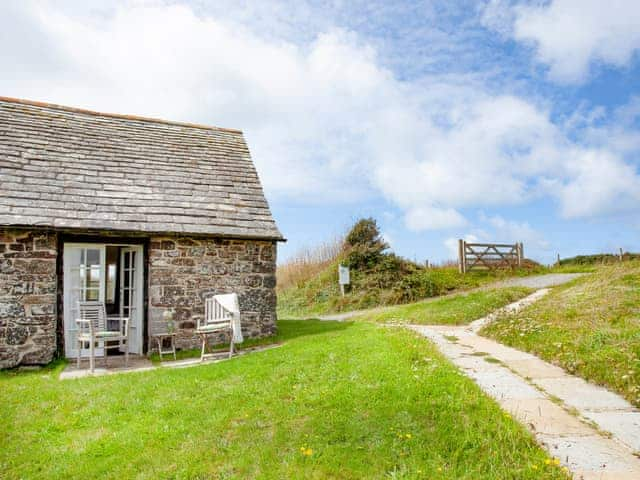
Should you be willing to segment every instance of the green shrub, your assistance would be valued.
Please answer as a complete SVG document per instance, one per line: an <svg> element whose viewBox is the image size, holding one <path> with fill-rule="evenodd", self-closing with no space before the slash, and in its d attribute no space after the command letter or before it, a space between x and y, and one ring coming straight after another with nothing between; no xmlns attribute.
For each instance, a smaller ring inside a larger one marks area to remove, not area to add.
<svg viewBox="0 0 640 480"><path fill-rule="evenodd" d="M441 295L449 291L453 290L461 285L461 275L452 269L439 269L427 270L417 271L401 278L394 289L396 294L397 303L401 303L412 302L421 299Z"/></svg>
<svg viewBox="0 0 640 480"><path fill-rule="evenodd" d="M384 251L388 249L389 245L383 240L375 219L371 218L365 218L356 222L346 237L345 242L349 250L347 258L347 265L353 269L360 269L373 268L379 263Z"/></svg>
<svg viewBox="0 0 640 480"><path fill-rule="evenodd" d="M560 266L569 265L583 265L606 264L612 264L620 261L620 256L616 254L602 253L604 254L581 255L560 260ZM633 253L625 252L623 255L623 261L640 259L640 253Z"/></svg>

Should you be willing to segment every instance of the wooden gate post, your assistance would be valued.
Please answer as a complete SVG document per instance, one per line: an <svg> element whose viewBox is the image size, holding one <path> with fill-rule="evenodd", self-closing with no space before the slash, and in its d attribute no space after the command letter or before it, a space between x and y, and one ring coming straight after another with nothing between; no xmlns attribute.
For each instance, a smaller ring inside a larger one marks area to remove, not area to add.
<svg viewBox="0 0 640 480"><path fill-rule="evenodd" d="M460 238L458 243L459 267L459 272L463 274L466 273L466 255L465 240L461 239Z"/></svg>
<svg viewBox="0 0 640 480"><path fill-rule="evenodd" d="M517 259L518 267L521 267L522 265L522 261L524 257L523 250L523 244L524 243L520 242L516 244L517 246Z"/></svg>

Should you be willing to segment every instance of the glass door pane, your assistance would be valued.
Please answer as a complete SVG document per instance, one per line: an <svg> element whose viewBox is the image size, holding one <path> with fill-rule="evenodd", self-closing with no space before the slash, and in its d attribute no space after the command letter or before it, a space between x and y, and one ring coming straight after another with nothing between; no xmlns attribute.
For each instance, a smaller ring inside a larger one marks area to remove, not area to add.
<svg viewBox="0 0 640 480"><path fill-rule="evenodd" d="M141 267L140 260L141 250L137 247L130 247L121 249L120 276L120 308L121 316L129 319L129 352L142 354L142 314L140 306L140 292L138 291L141 286L138 277L141 273Z"/></svg>
<svg viewBox="0 0 640 480"><path fill-rule="evenodd" d="M69 244L65 244L63 260L64 270L64 323L65 351L67 357L76 357L78 346L76 339L77 326L75 320L79 315L77 302L91 300L104 301L104 283L105 279L104 264L104 245L84 246ZM96 355L102 355L102 348L96 349ZM82 351L83 356L88 355L88 351Z"/></svg>

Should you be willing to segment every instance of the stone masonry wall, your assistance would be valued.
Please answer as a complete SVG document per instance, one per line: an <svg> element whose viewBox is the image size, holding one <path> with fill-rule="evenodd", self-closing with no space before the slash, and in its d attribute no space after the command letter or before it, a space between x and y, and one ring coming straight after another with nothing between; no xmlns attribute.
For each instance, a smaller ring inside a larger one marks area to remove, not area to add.
<svg viewBox="0 0 640 480"><path fill-rule="evenodd" d="M245 338L264 337L276 332L276 276L276 243L271 241L235 240L179 236L151 237L149 247L149 333L167 331L163 316L165 309L174 309L178 348L199 348L199 338L194 334L198 318L204 315L204 300L208 295L238 292L243 334Z"/></svg>
<svg viewBox="0 0 640 480"><path fill-rule="evenodd" d="M5 229L0 228L0 368L8 368L23 364L46 364L53 359L56 349L56 294L57 288L56 275L57 235L51 232Z"/></svg>

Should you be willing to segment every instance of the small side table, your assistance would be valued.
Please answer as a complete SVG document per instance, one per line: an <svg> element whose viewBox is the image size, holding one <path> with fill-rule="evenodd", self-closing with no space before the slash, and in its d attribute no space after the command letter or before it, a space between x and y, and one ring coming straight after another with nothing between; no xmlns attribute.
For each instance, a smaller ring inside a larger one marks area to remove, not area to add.
<svg viewBox="0 0 640 480"><path fill-rule="evenodd" d="M160 333L152 335L152 339L156 339L158 346L158 350L160 358L160 361L162 361L162 354L173 354L174 360L176 360L176 354L175 341L176 333ZM169 339L170 345L168 349L164 349L164 343L166 339Z"/></svg>

